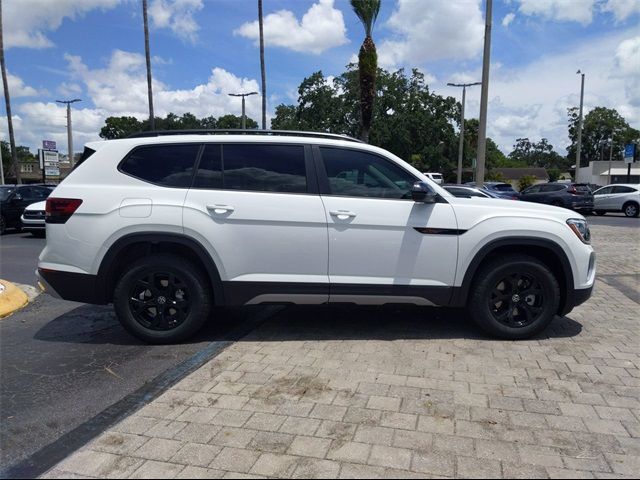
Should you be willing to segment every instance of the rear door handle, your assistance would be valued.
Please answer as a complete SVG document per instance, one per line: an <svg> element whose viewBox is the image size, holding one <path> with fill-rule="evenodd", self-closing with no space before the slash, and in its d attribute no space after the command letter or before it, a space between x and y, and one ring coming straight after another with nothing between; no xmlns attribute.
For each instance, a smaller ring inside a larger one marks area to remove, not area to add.
<svg viewBox="0 0 640 480"><path fill-rule="evenodd" d="M330 215L337 217L341 220L345 220L349 218L353 218L357 216L358 215L354 212L345 210L331 210L333 211L329 211Z"/></svg>
<svg viewBox="0 0 640 480"><path fill-rule="evenodd" d="M207 210L216 214L221 214L230 213L234 211L235 210L233 206L227 205L221 205L218 204L214 205L208 205L206 206Z"/></svg>

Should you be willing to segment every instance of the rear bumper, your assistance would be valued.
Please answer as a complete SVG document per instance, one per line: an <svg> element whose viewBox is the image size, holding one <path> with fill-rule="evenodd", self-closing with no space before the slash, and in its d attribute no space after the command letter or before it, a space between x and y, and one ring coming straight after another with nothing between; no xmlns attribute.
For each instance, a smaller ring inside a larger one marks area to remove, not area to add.
<svg viewBox="0 0 640 480"><path fill-rule="evenodd" d="M76 302L96 304L107 304L104 296L99 293L103 290L99 288L98 277L94 275L60 271L39 268L36 273L41 288L47 293L57 298Z"/></svg>

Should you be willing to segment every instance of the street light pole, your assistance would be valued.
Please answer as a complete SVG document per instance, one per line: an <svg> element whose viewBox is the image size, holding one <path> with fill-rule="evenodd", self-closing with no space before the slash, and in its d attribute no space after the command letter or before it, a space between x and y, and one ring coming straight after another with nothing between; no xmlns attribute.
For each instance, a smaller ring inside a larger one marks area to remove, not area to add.
<svg viewBox="0 0 640 480"><path fill-rule="evenodd" d="M464 133L465 125L464 127L465 113L466 91L466 87L481 85L481 82L474 82L476 83L459 84L447 83L448 86L457 87L462 87L463 89L460 128L459 153L458 158L457 179L457 183L460 184L462 183L463 150L464 148Z"/></svg>
<svg viewBox="0 0 640 480"><path fill-rule="evenodd" d="M56 100L57 103L66 104L67 108L67 125L68 147L68 154L70 166L74 167L73 166L74 162L73 161L73 146L72 131L71 108L71 104L79 101L80 103L81 99L74 99L72 100Z"/></svg>
<svg viewBox="0 0 640 480"><path fill-rule="evenodd" d="M486 141L487 113L488 95L491 45L492 13L492 0L486 0L485 23L484 51L483 58L483 67L481 93L481 99L478 138L477 155L476 182L478 187L482 187L484 183L485 171Z"/></svg>
<svg viewBox="0 0 640 480"><path fill-rule="evenodd" d="M578 134L576 152L576 181L580 181L578 177L581 165L581 154L582 140L583 118L583 108L584 94L585 74L578 70L576 73L581 75L581 83L580 106L579 111Z"/></svg>
<svg viewBox="0 0 640 480"><path fill-rule="evenodd" d="M245 104L245 97L259 93L257 92L249 92L251 93L233 94L229 94L229 96L238 97L242 97L242 130L246 129L246 125Z"/></svg>

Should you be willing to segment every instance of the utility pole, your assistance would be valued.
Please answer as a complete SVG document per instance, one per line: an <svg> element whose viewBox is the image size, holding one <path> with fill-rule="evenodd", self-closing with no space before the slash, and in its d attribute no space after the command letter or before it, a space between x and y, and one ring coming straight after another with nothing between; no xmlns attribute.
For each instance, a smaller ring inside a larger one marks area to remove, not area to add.
<svg viewBox="0 0 640 480"><path fill-rule="evenodd" d="M462 183L463 150L464 148L464 133L465 125L464 127L465 115L466 87L481 85L481 82L474 82L476 83L459 84L447 83L448 86L457 87L462 87L463 89L460 128L459 153L458 158L457 179L457 183L460 184Z"/></svg>
<svg viewBox="0 0 640 480"><path fill-rule="evenodd" d="M147 6L147 0L143 0L143 22L145 42L146 65L147 71L148 97L149 108L150 130L155 130L155 117L153 104L152 80L150 51L148 21Z"/></svg>
<svg viewBox="0 0 640 480"><path fill-rule="evenodd" d="M581 154L582 140L583 118L583 108L584 92L585 74L579 70L575 73L581 75L581 84L580 105L579 112L578 133L576 153L576 181L580 181L579 176L579 170L581 166Z"/></svg>
<svg viewBox="0 0 640 480"><path fill-rule="evenodd" d="M614 134L612 131L610 149L609 168L608 180L608 184L611 184L611 179L612 173L611 175L612 163L613 144L614 138Z"/></svg>
<svg viewBox="0 0 640 480"><path fill-rule="evenodd" d="M483 64L479 126L478 137L476 183L478 187L482 187L484 183L485 173L486 141L487 113L488 95L491 45L492 11L492 0L486 0L485 23L485 32L484 45Z"/></svg>
<svg viewBox="0 0 640 480"><path fill-rule="evenodd" d="M242 130L246 129L246 125L245 104L245 97L257 94L259 92L251 92L249 93L233 94L229 94L229 96L238 97L242 97Z"/></svg>
<svg viewBox="0 0 640 480"><path fill-rule="evenodd" d="M2 156L1 147L0 149L0 185L5 185L4 174L3 158Z"/></svg>
<svg viewBox="0 0 640 480"><path fill-rule="evenodd" d="M71 109L71 104L76 102L80 102L82 99L74 99L72 100L56 100L57 103L66 104L67 108L67 125L68 147L68 153L70 165L73 167L74 163L73 158L73 145L72 132Z"/></svg>

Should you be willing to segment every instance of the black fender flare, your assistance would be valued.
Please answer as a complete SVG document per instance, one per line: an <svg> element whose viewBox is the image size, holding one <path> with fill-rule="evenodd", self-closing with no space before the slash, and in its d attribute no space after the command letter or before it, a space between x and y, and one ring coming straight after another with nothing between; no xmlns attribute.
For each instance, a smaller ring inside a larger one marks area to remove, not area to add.
<svg viewBox="0 0 640 480"><path fill-rule="evenodd" d="M121 252L129 246L136 243L145 243L151 245L163 242L178 244L186 247L191 250L202 263L209 278L212 286L216 305L225 305L225 297L220 274L215 263L207 251L200 242L188 236L182 234L159 232L142 232L125 235L113 243L104 256L99 267L97 277L97 292L103 295L103 303L109 303L110 297L109 286L113 283L114 279L116 260Z"/></svg>
<svg viewBox="0 0 640 480"><path fill-rule="evenodd" d="M455 307L466 307L469 293L475 276L480 265L484 259L497 249L505 247L516 247L531 246L543 248L550 251L558 258L565 280L565 284L560 286L564 293L559 312L564 315L573 308L575 287L574 286L574 277L570 262L563 248L552 240L534 237L518 236L511 236L493 240L482 247L476 254L470 263L466 270L461 286L454 289L450 304Z"/></svg>

